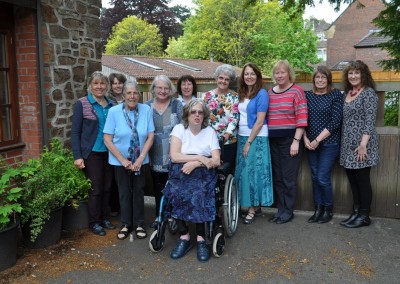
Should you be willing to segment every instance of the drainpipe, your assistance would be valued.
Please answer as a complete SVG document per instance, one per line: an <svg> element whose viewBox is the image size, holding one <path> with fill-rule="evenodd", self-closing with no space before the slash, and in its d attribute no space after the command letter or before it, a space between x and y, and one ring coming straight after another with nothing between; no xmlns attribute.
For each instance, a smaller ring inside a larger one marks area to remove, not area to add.
<svg viewBox="0 0 400 284"><path fill-rule="evenodd" d="M42 142L42 146L49 145L48 133L47 120L47 113L45 97L44 82L43 52L42 43L42 35L41 31L42 27L41 1L41 0L36 0L36 7L37 11L36 16L37 23L36 27L37 43L38 73L39 81L40 112L41 116L41 120L40 124L42 137L41 136Z"/></svg>
<svg viewBox="0 0 400 284"><path fill-rule="evenodd" d="M210 62L214 62L214 54L210 53Z"/></svg>

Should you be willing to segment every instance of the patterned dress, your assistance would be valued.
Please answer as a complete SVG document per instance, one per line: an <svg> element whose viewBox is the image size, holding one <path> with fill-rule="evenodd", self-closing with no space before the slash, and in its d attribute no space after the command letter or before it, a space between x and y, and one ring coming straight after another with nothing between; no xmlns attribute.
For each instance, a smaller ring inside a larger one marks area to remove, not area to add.
<svg viewBox="0 0 400 284"><path fill-rule="evenodd" d="M204 99L205 103L211 111L210 118L210 126L217 131L218 139L226 133L226 132L231 134L230 138L226 141L225 145L235 143L237 142L237 127L239 118L238 103L239 103L238 96L236 92L232 92L224 95L218 95L214 89L205 93Z"/></svg>
<svg viewBox="0 0 400 284"><path fill-rule="evenodd" d="M342 136L340 154L340 165L347 169L359 169L376 165L379 161L378 144L378 139L375 127L378 104L378 96L372 88L365 88L352 102L344 102L343 111ZM367 159L361 162L356 160L357 154L354 150L359 146L363 134L371 135L367 145Z"/></svg>

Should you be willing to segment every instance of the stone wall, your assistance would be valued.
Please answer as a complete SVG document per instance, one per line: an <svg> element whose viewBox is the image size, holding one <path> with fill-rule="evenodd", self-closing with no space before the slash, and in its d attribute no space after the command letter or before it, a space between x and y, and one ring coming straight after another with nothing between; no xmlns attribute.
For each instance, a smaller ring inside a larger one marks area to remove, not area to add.
<svg viewBox="0 0 400 284"><path fill-rule="evenodd" d="M86 80L95 71L101 71L101 52L100 16L101 0L41 0L43 52L44 78L44 86L49 133L49 137L60 137L69 145L71 126L71 120L75 101L86 94Z"/></svg>

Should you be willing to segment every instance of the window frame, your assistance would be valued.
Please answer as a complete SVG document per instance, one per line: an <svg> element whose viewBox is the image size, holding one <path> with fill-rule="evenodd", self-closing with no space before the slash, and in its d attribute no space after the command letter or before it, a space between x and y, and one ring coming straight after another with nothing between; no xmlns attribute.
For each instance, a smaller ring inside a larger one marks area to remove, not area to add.
<svg viewBox="0 0 400 284"><path fill-rule="evenodd" d="M7 88L6 90L8 98L8 103L4 103L0 101L0 116L1 120L0 127L0 151L3 149L14 145L19 146L21 140L20 129L19 104L18 100L17 77L16 52L15 51L15 41L13 9L11 5L4 4L0 6L0 33L4 35L5 40L4 47L6 58L6 66L0 66L0 71L6 71ZM7 140L3 140L4 137L3 112L4 107L8 108L11 112L10 117L10 122L7 126L11 135L11 139Z"/></svg>

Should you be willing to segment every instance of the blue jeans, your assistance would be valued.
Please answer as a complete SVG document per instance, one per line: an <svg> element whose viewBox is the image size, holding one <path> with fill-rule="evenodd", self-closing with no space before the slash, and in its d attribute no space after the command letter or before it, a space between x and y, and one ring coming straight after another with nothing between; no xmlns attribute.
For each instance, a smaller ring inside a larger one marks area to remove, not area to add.
<svg viewBox="0 0 400 284"><path fill-rule="evenodd" d="M335 162L339 153L339 144L335 143L336 144L322 144L318 146L316 150L312 151L308 151L308 157L309 163L311 170L311 174L313 190L314 200L315 205L332 206L333 204L333 195L331 179L331 173Z"/></svg>

